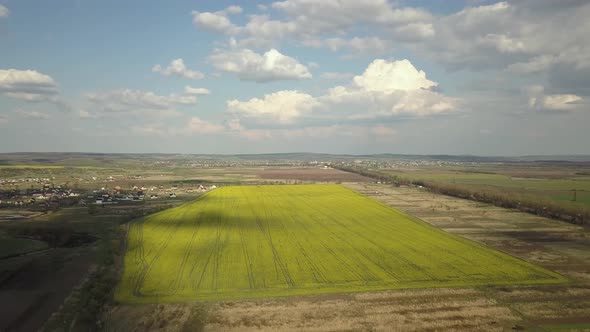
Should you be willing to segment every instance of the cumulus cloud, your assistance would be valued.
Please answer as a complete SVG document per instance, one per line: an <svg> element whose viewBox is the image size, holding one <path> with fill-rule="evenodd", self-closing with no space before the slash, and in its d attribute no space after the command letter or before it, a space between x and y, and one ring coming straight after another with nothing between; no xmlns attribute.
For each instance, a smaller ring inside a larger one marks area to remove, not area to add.
<svg viewBox="0 0 590 332"><path fill-rule="evenodd" d="M287 15L292 21L297 23L298 29L303 32L310 33L343 31L352 27L360 23L387 26L402 24L429 19L431 15L425 11L420 9L405 7L397 7L385 0L368 0L364 1L348 0L334 1L312 0L287 0L273 3L272 7Z"/></svg>
<svg viewBox="0 0 590 332"><path fill-rule="evenodd" d="M271 124L277 122L281 124L288 124L292 123L297 119L311 112L314 107L319 106L315 98L308 94L297 91L285 90L266 95L262 98L253 98L247 101L231 100L227 102L227 111L231 114L247 118L253 119L261 123Z"/></svg>
<svg viewBox="0 0 590 332"><path fill-rule="evenodd" d="M0 18L7 17L10 13L9 9L3 5L0 4Z"/></svg>
<svg viewBox="0 0 590 332"><path fill-rule="evenodd" d="M165 68L158 64L152 67L152 71L161 74L165 76L175 76L189 79L198 80L204 78L204 74L198 71L191 70L187 68L182 58L172 60L170 64Z"/></svg>
<svg viewBox="0 0 590 332"><path fill-rule="evenodd" d="M243 47L257 47L268 46L281 39L291 37L301 40L321 40L321 35L332 34L343 35L361 24L372 25L390 30L398 27L407 26L400 29L400 34L405 34L408 39L410 35L421 36L431 36L433 31L428 24L432 16L427 12L421 9L406 7L398 7L385 0L369 0L365 1L347 0L334 1L314 0L289 0L274 2L271 6L281 18L273 18L269 14L255 15L250 15L248 21L242 27L231 22L227 16L226 11L210 12L193 12L193 21L196 26L223 34L239 37L239 44ZM376 43L377 39L357 38L348 40L348 47L359 49L363 42L368 47L381 52L384 46ZM332 47L347 47L342 41L331 40ZM267 6L259 6L259 11L267 11Z"/></svg>
<svg viewBox="0 0 590 332"><path fill-rule="evenodd" d="M57 83L49 76L34 70L24 70L9 69L5 70L0 70L0 93L10 97L27 101L50 101L55 102L59 99L57 97L59 93Z"/></svg>
<svg viewBox="0 0 590 332"><path fill-rule="evenodd" d="M240 14L244 11L243 10L240 6L234 5L230 6L228 6L228 7L224 9L224 12L228 14L235 15Z"/></svg>
<svg viewBox="0 0 590 332"><path fill-rule="evenodd" d="M99 93L90 93L86 95L86 99L104 111L111 112L125 112L141 110L170 110L176 105L188 105L196 103L196 97L184 95L176 95L172 94L167 96L159 95L153 92L127 89L123 89Z"/></svg>
<svg viewBox="0 0 590 332"><path fill-rule="evenodd" d="M576 68L590 69L590 36L587 32L590 27L590 22L586 19L590 13L590 3L583 1L563 1L558 5L550 1L538 1L518 0L471 7L466 8L454 14L434 18L431 23L436 37L413 45L420 54L428 56L433 60L452 69L468 68L474 70L480 70L488 68L508 68L508 72L525 73L537 73L545 71L555 64L567 64Z"/></svg>
<svg viewBox="0 0 590 332"><path fill-rule="evenodd" d="M185 86L185 94L194 95L208 95L211 93L209 89L203 88L196 88L189 86Z"/></svg>
<svg viewBox="0 0 590 332"><path fill-rule="evenodd" d="M192 11L193 20L193 24L196 26L207 30L225 34L236 34L240 29L230 21L228 17L226 12L222 11L218 12L204 12Z"/></svg>
<svg viewBox="0 0 590 332"><path fill-rule="evenodd" d="M324 94L319 96L314 96L297 91L280 91L266 95L262 98L253 98L247 101L231 100L227 102L227 110L232 116L249 120L257 125L288 125L304 121L318 121L322 122L341 121L353 122L359 119L378 119L402 115L412 117L420 117L456 111L459 99L448 97L432 90L438 84L427 78L424 72L415 68L408 60L392 61L377 59L371 63L361 75L355 76L350 84L346 86L337 86L330 89ZM385 133L385 129L375 129L380 133Z"/></svg>
<svg viewBox="0 0 590 332"><path fill-rule="evenodd" d="M415 68L409 60L390 61L376 58L361 75L355 76L351 84L347 86L337 86L329 90L327 94L320 98L325 107L335 109L352 119L374 118L401 115L412 116L424 116L450 112L457 108L458 99L447 97L431 89L438 85L437 83L427 79L424 72ZM357 110L365 110L361 113Z"/></svg>
<svg viewBox="0 0 590 332"><path fill-rule="evenodd" d="M248 81L265 82L280 80L295 80L312 78L312 76L307 67L299 62L295 59L282 54L274 48L261 55L249 49L240 49L238 50L216 50L209 58L214 67L222 71L236 74L242 80Z"/></svg>
<svg viewBox="0 0 590 332"><path fill-rule="evenodd" d="M528 88L529 100L528 104L530 109L549 111L573 111L579 109L583 101L582 97L572 94L545 94L543 86L532 86Z"/></svg>
<svg viewBox="0 0 590 332"><path fill-rule="evenodd" d="M363 90L370 91L389 92L397 90L409 91L407 90L429 89L434 87L438 84L427 79L424 71L418 70L412 65L410 61L406 59L398 61L388 61L381 59L376 59L369 65L363 74L354 78L354 83Z"/></svg>
<svg viewBox="0 0 590 332"><path fill-rule="evenodd" d="M211 29L236 38L235 44L245 48L271 48L288 39L298 42L304 46L354 54L364 53L376 55L386 52L394 47L409 47L416 55L429 57L432 61L452 70L462 69L479 70L506 68L506 73L530 74L548 73L550 80L558 80L564 70L583 70L590 76L590 20L590 3L586 1L561 1L559 5L552 1L517 0L470 6L449 15L432 15L426 10L403 6L399 2L383 0L356 1L352 0L331 1L317 0L285 0L272 3L272 12L248 16L246 23L242 25L232 24L224 10L206 14L216 18L205 24ZM374 35L358 36L366 31L370 31ZM197 14L197 21L201 20Z"/></svg>

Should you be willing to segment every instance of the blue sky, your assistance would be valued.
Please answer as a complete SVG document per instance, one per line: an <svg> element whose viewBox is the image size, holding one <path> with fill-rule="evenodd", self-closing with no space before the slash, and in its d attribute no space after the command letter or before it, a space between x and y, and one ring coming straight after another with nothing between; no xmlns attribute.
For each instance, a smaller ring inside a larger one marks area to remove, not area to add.
<svg viewBox="0 0 590 332"><path fill-rule="evenodd" d="M0 151L170 152L175 153L242 153L289 152L466 154L489 155L559 154L590 154L589 142L590 50L590 4L584 1L568 0L557 3L547 0L482 1L290 0L271 2L221 1L71 1L45 2L22 0L0 0Z"/></svg>

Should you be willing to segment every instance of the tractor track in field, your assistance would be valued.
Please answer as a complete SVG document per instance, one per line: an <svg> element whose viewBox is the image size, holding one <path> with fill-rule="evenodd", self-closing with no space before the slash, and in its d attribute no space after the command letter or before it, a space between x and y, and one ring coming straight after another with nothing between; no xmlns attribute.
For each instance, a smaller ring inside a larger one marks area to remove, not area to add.
<svg viewBox="0 0 590 332"><path fill-rule="evenodd" d="M206 259L201 272L197 281L193 286L193 290L198 290L201 286L205 276L207 269L211 263L213 256L218 255L221 248L220 241L222 229L218 219L218 226L216 229L216 233L215 240L210 243L207 247L205 252L210 252ZM214 262L214 265L212 273L214 278L217 278L218 273L217 269L219 264ZM192 267L189 275L192 276L194 272L197 265L198 260L196 260ZM217 257L212 260L217 261L218 259ZM215 281L212 286L216 286Z"/></svg>
<svg viewBox="0 0 590 332"><path fill-rule="evenodd" d="M218 226L217 230L217 234L215 243L216 243L214 251L213 269L212 284L213 289L218 289L219 273L220 261L222 248L225 241L222 241L223 227L224 223L223 222L223 218L219 217L217 221Z"/></svg>
<svg viewBox="0 0 590 332"><path fill-rule="evenodd" d="M133 295L140 297L144 295L140 291L143 284L149 272L152 268L154 264L160 257L164 252L168 246L173 236L177 231L180 226L181 222L177 221L170 232L165 241L160 247L157 253L155 254L153 259L145 266L141 269L133 286Z"/></svg>
<svg viewBox="0 0 590 332"><path fill-rule="evenodd" d="M289 288L294 288L296 285L289 272L286 266L279 255L273 242L272 236L269 225L264 225L260 218L258 218L252 206L253 206L248 198L248 205L252 212L255 217L256 223L260 231L265 237L269 245L273 255L273 259L276 270L276 265L280 269L287 284Z"/></svg>
<svg viewBox="0 0 590 332"><path fill-rule="evenodd" d="M186 249L181 262L177 275L175 279L171 285L170 290L171 294L176 294L181 283L188 260L188 259L192 253L191 249L199 229L200 222L203 212L201 212L197 215L195 225L191 234L191 238L186 246Z"/></svg>
<svg viewBox="0 0 590 332"><path fill-rule="evenodd" d="M333 257L361 280L367 282L380 280L378 277L371 273L371 278L368 278L364 275L358 273L356 269L349 264L339 255L328 245L324 241L320 239L321 244ZM317 221L313 215L310 215L311 220L324 229L329 233L331 238L335 238L345 243L348 243L348 241L342 237L337 235L328 227L324 223ZM370 262L382 269L396 280L398 278L394 276L381 266L381 264L377 262L363 252L352 246L348 246ZM317 212L321 211L310 204L305 205L311 208ZM307 226L302 226L306 229L307 231Z"/></svg>
<svg viewBox="0 0 590 332"><path fill-rule="evenodd" d="M246 265L248 277L249 287L254 290L255 284L255 280L254 275L252 269L252 265L249 253L248 252L246 243L243 229L240 226L239 230L240 234L240 240L243 254L246 261Z"/></svg>
<svg viewBox="0 0 590 332"><path fill-rule="evenodd" d="M351 246L352 250L353 249L363 257L381 269L386 273L394 280L399 280L399 277L391 271L391 268L374 259L372 256L368 255L363 251ZM338 218L329 217L330 219L341 227L353 233L360 238L372 244L376 248L385 253L388 254L387 250L370 239L363 234L359 232L355 231L344 224L338 221ZM348 243L347 240L335 234L328 228L322 224L322 225L329 233L337 238L341 239L344 243ZM307 205L313 209L317 212L324 212L319 208L312 205ZM409 266L413 265L408 261L400 257L399 259ZM393 257L394 260L398 260L396 256L387 255ZM329 216L330 214L321 213L325 215Z"/></svg>
<svg viewBox="0 0 590 332"><path fill-rule="evenodd" d="M324 275L321 270L313 261L305 248L297 239L294 235L293 237L289 236L290 242L294 243L299 249L301 253L308 265L311 269L314 280L317 283L330 283L331 281L326 277ZM289 216L291 221L306 230L309 235L315 237L315 235L309 231L307 227L302 223L296 221L293 216ZM278 203L274 204L280 207L284 206ZM286 232L288 229L281 223Z"/></svg>

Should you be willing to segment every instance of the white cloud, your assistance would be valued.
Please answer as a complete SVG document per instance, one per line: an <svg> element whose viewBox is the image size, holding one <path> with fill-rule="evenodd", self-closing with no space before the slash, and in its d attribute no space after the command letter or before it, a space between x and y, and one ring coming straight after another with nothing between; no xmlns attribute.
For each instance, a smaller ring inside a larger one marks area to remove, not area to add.
<svg viewBox="0 0 590 332"><path fill-rule="evenodd" d="M49 76L33 70L24 70L9 69L5 70L0 70L0 93L10 97L27 101L50 101L55 102L59 99L57 97L59 93L57 83Z"/></svg>
<svg viewBox="0 0 590 332"><path fill-rule="evenodd" d="M354 78L354 83L359 87L367 91L390 92L397 90L407 91L409 90L428 89L438 86L435 82L428 80L424 71L419 71L412 65L410 61L406 59L398 61L388 61L381 59L376 59L369 65L363 74Z"/></svg>
<svg viewBox="0 0 590 332"><path fill-rule="evenodd" d="M136 90L124 89L122 90L117 90L101 93L90 93L86 95L87 100L93 103L104 111L113 112L125 112L141 110L169 110L176 105L188 105L196 103L196 97L192 96L175 95L173 94L166 96L158 95L152 92Z"/></svg>
<svg viewBox="0 0 590 332"><path fill-rule="evenodd" d="M196 88L189 86L185 86L184 90L185 94L194 95L208 95L211 93L210 90L209 90L205 88Z"/></svg>
<svg viewBox="0 0 590 332"><path fill-rule="evenodd" d="M509 72L524 73L537 73L544 72L556 64L563 64L579 69L590 69L590 36L587 32L590 28L590 21L586 19L590 14L590 3L582 1L562 1L559 6L553 1L535 1L519 0L464 8L459 12L446 16L435 17L431 23L437 38L432 38L412 44L419 54L428 56L433 60L452 69L467 68L475 70L490 68L507 68Z"/></svg>
<svg viewBox="0 0 590 332"><path fill-rule="evenodd" d="M240 6L234 5L230 6L229 6L225 9L224 10L225 13L233 15L241 14L243 11L243 10Z"/></svg>
<svg viewBox="0 0 590 332"><path fill-rule="evenodd" d="M242 49L240 50L227 50L229 51L218 50L212 54L209 58L215 68L225 72L236 73L241 80L261 82L265 82L279 80L290 80L307 79L313 77L306 66L301 64L295 59L282 54L274 48L261 55L249 49Z"/></svg>
<svg viewBox="0 0 590 332"><path fill-rule="evenodd" d="M427 20L431 17L428 13L422 10L413 8L397 8L392 4L385 0L367 0L363 1L351 0L330 1L320 0L288 0L280 2L276 2L272 4L273 8L279 10L287 15L290 19L298 24L298 30L308 33L328 32L341 31L352 27L359 24L372 24L385 26L389 26L408 23L423 20Z"/></svg>
<svg viewBox="0 0 590 332"><path fill-rule="evenodd" d="M230 100L227 104L227 111L235 117L249 120L248 123L265 126L286 125L308 121L324 122L343 121L353 122L359 119L377 119L397 116L420 117L452 112L456 110L459 103L458 99L445 96L430 89L437 87L437 83L427 79L424 72L415 68L408 60L392 61L375 59L361 75L355 76L350 85L331 88L324 94L316 97L297 91L280 91L266 95L262 98L253 98L247 101ZM374 133L384 134L386 130L378 127Z"/></svg>
<svg viewBox="0 0 590 332"><path fill-rule="evenodd" d="M337 86L329 90L327 94L320 98L326 108L337 109L351 119L383 117L399 115L418 116L424 116L455 111L457 107L458 100L430 90L438 84L427 79L424 72L415 68L409 60L391 61L376 58L361 75L355 76L350 86Z"/></svg>
<svg viewBox="0 0 590 332"><path fill-rule="evenodd" d="M545 94L543 86L532 86L528 88L529 100L528 104L530 108L535 110L558 111L576 111L581 105L584 99L579 96L572 94Z"/></svg>
<svg viewBox="0 0 590 332"><path fill-rule="evenodd" d="M272 7L281 19L273 18L268 14L250 15L245 25L239 26L230 21L225 11L211 12L193 12L193 21L195 25L209 30L233 36L241 40L237 43L242 47L269 47L281 39L292 37L301 40L321 40L323 35L332 34L343 35L360 25L370 25L384 28L389 30L404 26L408 26L400 30L400 34L424 36L432 36L432 28L428 24L432 16L424 10L406 7L398 7L385 0L367 0L363 1L351 0L328 1L322 0L286 0L272 3ZM363 37L358 40L353 38L349 43L351 48L360 49L363 41L371 49L377 49L380 53L385 46L376 44L374 40L367 40ZM267 11L267 6L259 5L258 10Z"/></svg>
<svg viewBox="0 0 590 332"><path fill-rule="evenodd" d="M238 32L239 28L230 21L225 12L204 12L192 11L193 20L193 24L198 27L204 28L204 29L220 33L229 34L234 34Z"/></svg>
<svg viewBox="0 0 590 332"><path fill-rule="evenodd" d="M0 4L0 18L5 17L7 17L10 13L9 9L3 5Z"/></svg>
<svg viewBox="0 0 590 332"><path fill-rule="evenodd" d="M21 117L23 118L35 120L45 120L50 118L49 114L43 112L33 111L20 110L16 110L15 113Z"/></svg>
<svg viewBox="0 0 590 332"><path fill-rule="evenodd" d="M222 132L226 130L223 125L213 123L203 120L198 117L192 117L189 121L187 126L189 133L198 133L209 134Z"/></svg>
<svg viewBox="0 0 590 332"><path fill-rule="evenodd" d="M170 64L166 68L162 68L162 66L158 64L153 67L152 70L154 72L159 73L165 76L176 76L196 80L203 79L204 75L198 71L189 70L184 63L183 58L172 60Z"/></svg>
<svg viewBox="0 0 590 332"><path fill-rule="evenodd" d="M318 106L317 100L310 95L297 91L285 90L265 95L262 99L254 98L244 102L236 100L231 100L227 102L227 110L230 114L253 119L261 123L272 124L272 123L289 124L311 112L314 107Z"/></svg>
<svg viewBox="0 0 590 332"><path fill-rule="evenodd" d="M557 94L555 95L547 95L542 98L541 103L542 107L549 110L572 110L576 108L576 103L581 102L582 98L576 95L570 94Z"/></svg>
<svg viewBox="0 0 590 332"><path fill-rule="evenodd" d="M501 53L509 54L512 53L522 53L526 52L525 44L521 41L513 39L509 37L504 34L489 33L484 36L480 36L476 39L476 43L482 46L486 47L490 47Z"/></svg>

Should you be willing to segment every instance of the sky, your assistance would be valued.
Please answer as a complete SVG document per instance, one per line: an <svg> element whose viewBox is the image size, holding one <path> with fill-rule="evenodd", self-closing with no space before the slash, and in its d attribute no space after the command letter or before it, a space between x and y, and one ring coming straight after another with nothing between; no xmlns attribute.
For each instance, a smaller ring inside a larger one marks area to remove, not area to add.
<svg viewBox="0 0 590 332"><path fill-rule="evenodd" d="M363 154L377 153L503 155L590 154L590 19L590 2L585 0L515 0L509 1L449 0L388 0L179 1L0 0L0 152L211 153L221 154L301 152Z"/></svg>

